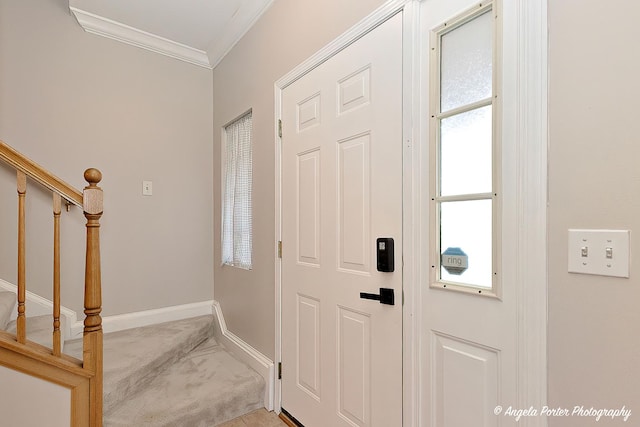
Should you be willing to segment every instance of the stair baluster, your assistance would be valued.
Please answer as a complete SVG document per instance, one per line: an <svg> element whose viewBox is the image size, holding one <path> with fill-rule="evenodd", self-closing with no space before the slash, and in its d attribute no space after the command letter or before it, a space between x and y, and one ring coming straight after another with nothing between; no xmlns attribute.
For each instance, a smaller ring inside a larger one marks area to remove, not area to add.
<svg viewBox="0 0 640 427"><path fill-rule="evenodd" d="M53 192L53 199L54 231L53 262L53 348L53 356L61 356L60 311L60 225L61 203L61 196L57 193Z"/></svg>
<svg viewBox="0 0 640 427"><path fill-rule="evenodd" d="M16 329L17 341L23 345L26 341L26 320L25 311L26 289L26 263L25 259L26 255L26 236L25 213L25 199L27 186L26 181L26 174L21 171L17 171L18 212L18 270L17 274L18 284L18 293L17 297L18 303L18 311L16 323Z"/></svg>

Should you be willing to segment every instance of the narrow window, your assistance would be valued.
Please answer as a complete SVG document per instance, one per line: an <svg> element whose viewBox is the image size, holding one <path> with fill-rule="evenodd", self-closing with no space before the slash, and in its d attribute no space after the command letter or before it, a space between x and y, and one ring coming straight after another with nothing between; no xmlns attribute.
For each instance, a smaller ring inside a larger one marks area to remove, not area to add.
<svg viewBox="0 0 640 427"><path fill-rule="evenodd" d="M444 24L432 31L431 46L431 87L430 91L431 131L431 233L434 237L432 245L432 286L497 295L498 214L498 143L496 133L497 100L495 63L496 51L495 35L496 19L494 5L488 1Z"/></svg>
<svg viewBox="0 0 640 427"><path fill-rule="evenodd" d="M250 112L224 127L223 134L222 225L222 263L228 265L246 269L252 269L252 114Z"/></svg>

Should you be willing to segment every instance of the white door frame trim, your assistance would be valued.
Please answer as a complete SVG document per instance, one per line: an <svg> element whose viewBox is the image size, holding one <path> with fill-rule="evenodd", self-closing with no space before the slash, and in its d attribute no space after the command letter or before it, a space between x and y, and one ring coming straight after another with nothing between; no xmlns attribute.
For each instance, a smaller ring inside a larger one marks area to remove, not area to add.
<svg viewBox="0 0 640 427"><path fill-rule="evenodd" d="M403 370L403 427L416 427L420 425L422 363L420 349L421 318L420 311L422 299L421 286L421 261L424 255L421 251L421 201L420 196L421 182L421 150L429 148L424 142L421 124L421 77L420 72L422 44L420 38L420 0L405 4L403 20L403 238Z"/></svg>
<svg viewBox="0 0 640 427"><path fill-rule="evenodd" d="M547 0L518 0L512 5L517 23L518 62L517 81L516 129L518 190L518 248L517 261L518 307L518 354L517 403L520 408L541 408L547 404L547 312L548 285L547 244L547 207L548 189L547 185L548 125L548 47ZM547 427L547 418L541 416L524 419L524 427Z"/></svg>
<svg viewBox="0 0 640 427"><path fill-rule="evenodd" d="M540 408L547 403L547 111L548 68L547 0L509 0L512 4L513 15L503 21L507 25L517 25L517 49L518 53L516 123L515 143L517 147L517 220L518 224L517 247L518 338L517 406L521 408L535 407ZM403 242L403 427L425 426L429 418L422 410L422 371L429 368L421 366L421 300L421 261L426 254L421 253L420 228L423 200L424 177L427 172L421 164L421 149L427 149L420 100L422 42L420 38L419 6L423 0L389 0L366 18L274 83L275 120L274 137L276 145L275 156L276 240L281 240L281 141L278 130L278 122L282 116L282 95L285 88L400 11L404 11L403 24ZM275 269L275 362L281 362L281 263L276 250ZM529 417L523 421L525 427L546 427L548 421L543 417ZM281 382L276 378L274 409L279 413L281 408Z"/></svg>

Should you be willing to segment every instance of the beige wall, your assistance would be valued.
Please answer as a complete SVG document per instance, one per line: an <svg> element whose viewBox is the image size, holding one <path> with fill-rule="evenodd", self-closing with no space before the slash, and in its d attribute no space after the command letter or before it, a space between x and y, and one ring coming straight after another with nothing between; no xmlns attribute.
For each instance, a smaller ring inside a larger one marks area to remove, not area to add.
<svg viewBox="0 0 640 427"><path fill-rule="evenodd" d="M213 297L212 124L213 120L212 71L84 32L69 12L67 0L0 0L0 138L51 170L78 188L85 185L82 176L85 167L94 166L102 170L105 195L105 211L102 223L103 314L109 315L207 300ZM51 294L51 221L49 196L32 185L29 190L28 208L44 208L42 214L30 209L28 220L28 288L49 299ZM63 304L77 311L82 310L83 262L83 217L77 208L63 216ZM16 198L13 172L1 165L0 170L0 247L0 278L15 283ZM154 196L145 198L141 195L141 180L153 180ZM41 244L35 238L38 232L44 233L45 239ZM7 220L15 222L13 227L7 227Z"/></svg>
<svg viewBox="0 0 640 427"><path fill-rule="evenodd" d="M71 425L71 413L70 408L71 392L68 388L5 367L0 365L0 384L4 384L0 392L0 414L2 414L2 424L8 426L35 426L63 427Z"/></svg>
<svg viewBox="0 0 640 427"><path fill-rule="evenodd" d="M549 1L550 54L549 126L550 130L549 198L549 405L572 408L576 405L616 408L624 406L635 411L630 424L638 423L640 418L640 337L640 270L638 240L640 229L640 123L638 112L640 61L637 50L637 42L640 35L637 19L640 14L640 4L623 0L602 3L594 0ZM631 229L631 278L625 279L571 274L567 273L567 232L569 228ZM591 419L573 417L549 420L549 426L578 427L603 424Z"/></svg>
<svg viewBox="0 0 640 427"><path fill-rule="evenodd" d="M214 172L215 279L215 298L220 302L229 329L269 357L274 359L275 321L275 183L274 98L274 82L348 29L384 2L380 0L327 0L323 1L277 0L266 13L214 71ZM224 125L250 108L253 108L253 145L254 167L253 184L254 222L253 271L244 271L229 267L220 267L220 176L219 172L221 130Z"/></svg>

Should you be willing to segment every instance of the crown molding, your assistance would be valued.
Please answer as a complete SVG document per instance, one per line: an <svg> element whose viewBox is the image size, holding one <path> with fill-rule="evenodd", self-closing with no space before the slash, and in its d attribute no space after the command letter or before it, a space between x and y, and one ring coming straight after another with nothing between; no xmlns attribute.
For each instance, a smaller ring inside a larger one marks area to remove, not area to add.
<svg viewBox="0 0 640 427"><path fill-rule="evenodd" d="M83 29L87 32L108 38L167 56L199 66L209 69L213 69L206 52L132 27L110 19L102 17L74 7L70 6L70 9Z"/></svg>

